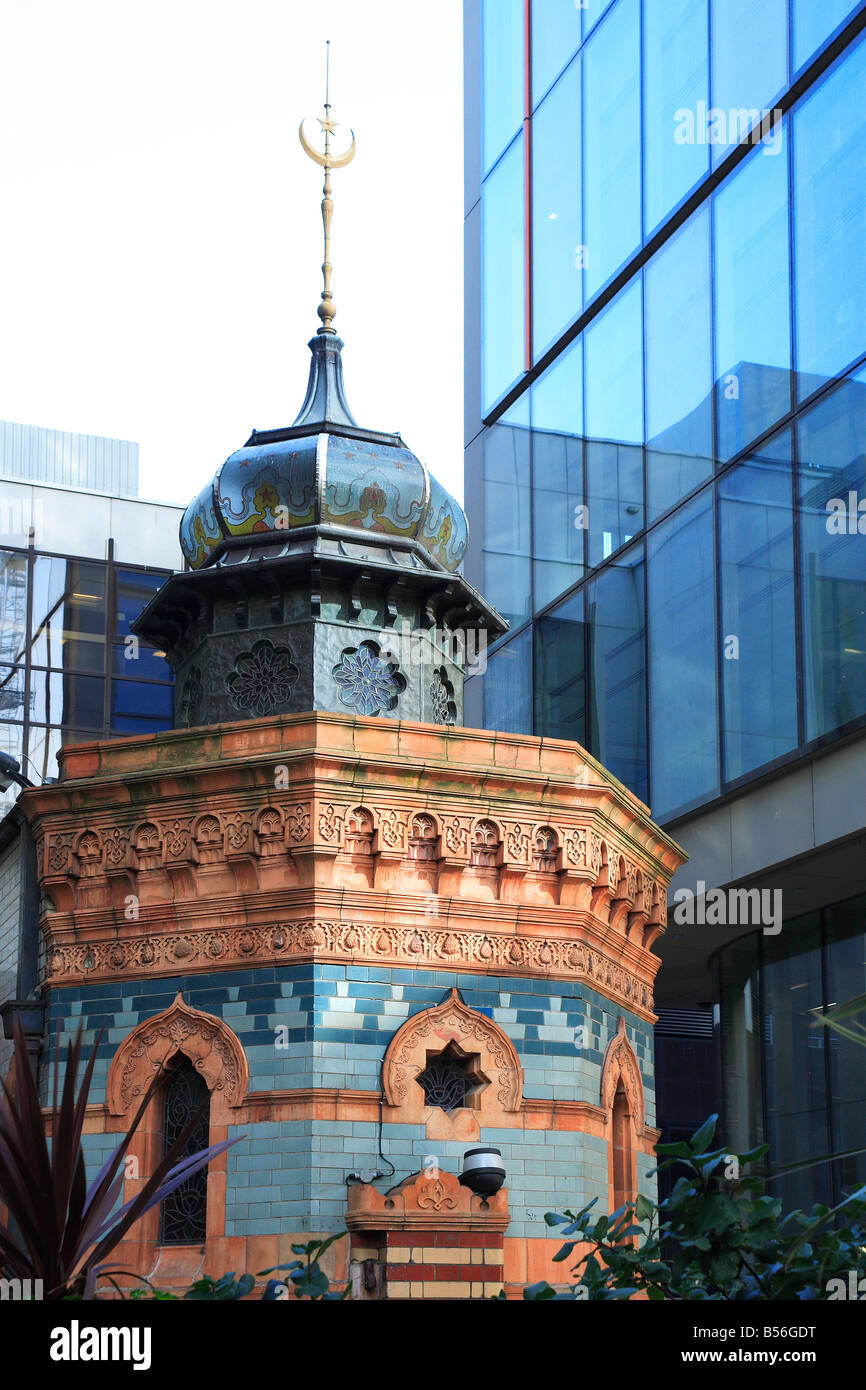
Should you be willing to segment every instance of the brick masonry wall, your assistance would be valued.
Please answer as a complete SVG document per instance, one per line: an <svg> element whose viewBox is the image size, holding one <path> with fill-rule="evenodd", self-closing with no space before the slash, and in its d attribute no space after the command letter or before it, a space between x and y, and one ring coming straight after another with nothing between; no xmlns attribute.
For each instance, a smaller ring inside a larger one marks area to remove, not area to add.
<svg viewBox="0 0 866 1390"><path fill-rule="evenodd" d="M20 925L20 855L19 842L17 836L0 855L0 1003L16 996ZM5 1076L12 1056L12 1043L0 1037L0 1076Z"/></svg>
<svg viewBox="0 0 866 1390"><path fill-rule="evenodd" d="M595 992L577 985L564 997L561 981L327 965L299 965L52 990L49 1011L50 1037L67 1037L83 1022L85 1043L92 1045L100 1027L106 1028L99 1050L92 1101L104 1100L107 1069L119 1044L137 1023L169 1007L179 988L190 1006L221 1016L241 1039L249 1062L251 1092L313 1087L368 1091L380 1089L380 1064L391 1038L407 1017L437 1004L456 985L467 1005L493 1018L513 1041L523 1066L525 1097L598 1103L603 1054L623 1010ZM244 1124L229 1130L244 1136L228 1153L226 1235L257 1235L279 1230L334 1230L344 1224L347 1173L364 1168L387 1169L379 1157L378 1124L307 1120ZM573 1132L485 1128L482 1138L502 1149L507 1171L511 1218L508 1236L545 1236L544 1211L598 1199L599 1214L607 1208L607 1148L602 1138ZM381 1150L394 1166L396 1182L434 1158L443 1168L458 1172L466 1142L430 1142L421 1125L384 1124ZM626 1013L627 1033L641 1065L649 1125L654 1123L651 1025ZM641 1190L653 1191L652 1160L638 1157ZM45 1100L50 1094L50 1066L44 1065L41 1080Z"/></svg>

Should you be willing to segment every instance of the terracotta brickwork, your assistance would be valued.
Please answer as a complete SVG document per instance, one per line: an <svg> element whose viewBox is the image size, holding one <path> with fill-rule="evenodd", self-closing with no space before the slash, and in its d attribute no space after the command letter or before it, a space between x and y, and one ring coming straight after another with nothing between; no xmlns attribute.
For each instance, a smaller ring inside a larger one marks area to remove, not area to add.
<svg viewBox="0 0 866 1390"><path fill-rule="evenodd" d="M340 1229L346 1219L346 1175L352 1167L383 1166L374 1141L400 1172L417 1172L430 1153L458 1172L461 1149L481 1137L507 1150L510 1200L495 1245L463 1243L490 1230L453 1222L454 1243L440 1245L441 1219L418 1226L423 1240L381 1224L372 1230L391 1296L473 1296L555 1273L543 1224L544 1204L590 1191L607 1204L626 1182L636 1191L652 1161L652 987L658 963L651 944L665 926L667 885L683 855L639 802L574 743L323 713L285 716L73 747L63 751L61 780L21 796L36 839L44 906L45 983L52 1030L61 1034L108 1011L135 1017L122 1041L100 1049L104 1099L95 1094L85 1129L96 1154L120 1128L152 1074L178 1050L191 1059L211 1091L211 1140L240 1139L209 1172L207 1238L201 1247L160 1248L155 1212L128 1243L127 1263L170 1285L203 1270L260 1269L286 1258L291 1241ZM451 1111L428 1103L418 1077L445 1052L471 1074L471 1098ZM134 1149L144 1175L160 1142L157 1104ZM550 1174L550 1195L538 1193L529 1164ZM343 1247L334 1247L336 1277L352 1276Z"/></svg>
<svg viewBox="0 0 866 1390"><path fill-rule="evenodd" d="M352 1235L351 1263L374 1260L379 1266L387 1297L397 1299L416 1297L441 1299L490 1297L502 1291L504 1283L504 1232L508 1223L507 1191L503 1188L487 1201L469 1192L452 1173L439 1171L414 1175L384 1195L368 1184L350 1189L347 1225Z"/></svg>

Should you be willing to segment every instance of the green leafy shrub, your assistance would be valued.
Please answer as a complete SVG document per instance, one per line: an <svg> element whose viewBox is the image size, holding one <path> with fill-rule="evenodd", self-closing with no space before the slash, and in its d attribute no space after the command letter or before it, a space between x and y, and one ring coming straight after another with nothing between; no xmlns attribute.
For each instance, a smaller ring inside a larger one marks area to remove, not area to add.
<svg viewBox="0 0 866 1390"><path fill-rule="evenodd" d="M252 1292L257 1280L278 1273L288 1276L281 1279L269 1278L261 1296L263 1301L275 1301L281 1298L284 1290L291 1290L296 1298L309 1298L314 1301L335 1301L347 1298L348 1289L341 1292L332 1290L329 1278L318 1263L329 1247L348 1233L342 1231L327 1238L291 1245L292 1252L303 1257L292 1262L261 1271L256 1276L246 1273L237 1278L233 1271L216 1280L206 1275L198 1279L184 1295L184 1299L196 1301L230 1301L242 1299Z"/></svg>
<svg viewBox="0 0 866 1390"><path fill-rule="evenodd" d="M132 1272L104 1263L137 1220L238 1139L227 1140L187 1157L183 1153L200 1115L193 1116L134 1198L118 1207L123 1189L126 1152L160 1081L157 1071L128 1130L88 1186L82 1141L82 1135L101 1032L97 1038L78 1086L82 1050L81 1031L67 1044L62 1090L58 1101L59 1048L55 1055L54 1092L48 1119L50 1142L20 1022L16 1016L13 1026L16 1076L15 1092L0 1081L0 1205L7 1207L8 1219L0 1224L0 1275L42 1282L45 1300L93 1298L100 1275L116 1286L112 1274Z"/></svg>
<svg viewBox="0 0 866 1390"><path fill-rule="evenodd" d="M735 1156L723 1148L711 1148L718 1117L711 1116L688 1141L656 1146L661 1171L676 1164L685 1170L668 1197L657 1204L643 1195L609 1216L592 1217L593 1202L578 1212L548 1213L544 1220L566 1240L553 1259L564 1264L578 1251L571 1273L577 1282L564 1292L542 1282L524 1290L525 1299L625 1299L641 1293L651 1300L827 1300L827 1281L864 1268L866 1245L866 1189L862 1187L833 1209L821 1205L782 1216L780 1201L764 1192L765 1178L748 1170L767 1154L768 1145Z"/></svg>

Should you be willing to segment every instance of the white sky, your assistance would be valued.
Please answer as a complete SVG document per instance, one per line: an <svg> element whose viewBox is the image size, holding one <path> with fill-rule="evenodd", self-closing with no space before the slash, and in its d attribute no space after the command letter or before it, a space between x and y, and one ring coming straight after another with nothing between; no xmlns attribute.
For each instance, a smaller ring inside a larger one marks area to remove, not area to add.
<svg viewBox="0 0 866 1390"><path fill-rule="evenodd" d="M353 126L359 142L355 163L334 173L333 285L350 405L360 425L400 433L443 483L462 497L462 47L460 0L27 0L0 0L0 419L139 441L141 495L186 504L251 430L290 425L302 404L320 289L322 171L301 152L296 127L305 113L312 137L323 101L325 38L331 38L331 94L339 150Z"/></svg>

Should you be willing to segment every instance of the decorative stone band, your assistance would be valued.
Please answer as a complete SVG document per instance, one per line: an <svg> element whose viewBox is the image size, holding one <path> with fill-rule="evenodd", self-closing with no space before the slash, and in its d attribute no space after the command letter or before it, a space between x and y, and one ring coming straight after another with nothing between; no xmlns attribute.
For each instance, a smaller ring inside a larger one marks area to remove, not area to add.
<svg viewBox="0 0 866 1390"><path fill-rule="evenodd" d="M230 1123L240 1125L274 1122L283 1123L313 1120L349 1125L356 1122L377 1124L381 1113L384 1125L405 1123L403 1109L382 1104L382 1092L308 1087L294 1090L249 1092L239 1106L232 1110ZM497 1122L497 1128L524 1132L547 1131L566 1133L587 1133L607 1139L610 1113L590 1102L532 1098L523 1099L521 1110L514 1112L504 1112ZM121 1132L128 1123L127 1116L115 1117L106 1103L93 1103L86 1108L84 1133L99 1134ZM637 1134L638 1150L651 1157L662 1132L646 1124ZM50 1111L43 1112L48 1123Z"/></svg>
<svg viewBox="0 0 866 1390"><path fill-rule="evenodd" d="M283 925L245 928L209 929L131 939L49 944L47 952L47 985L54 987L85 982L230 969L249 965L319 961L337 964L373 964L409 968L424 967L521 977L542 977L582 982L652 1022L652 982L637 977L614 959L570 937L524 936L505 933L374 925L358 922L334 922L315 919Z"/></svg>

